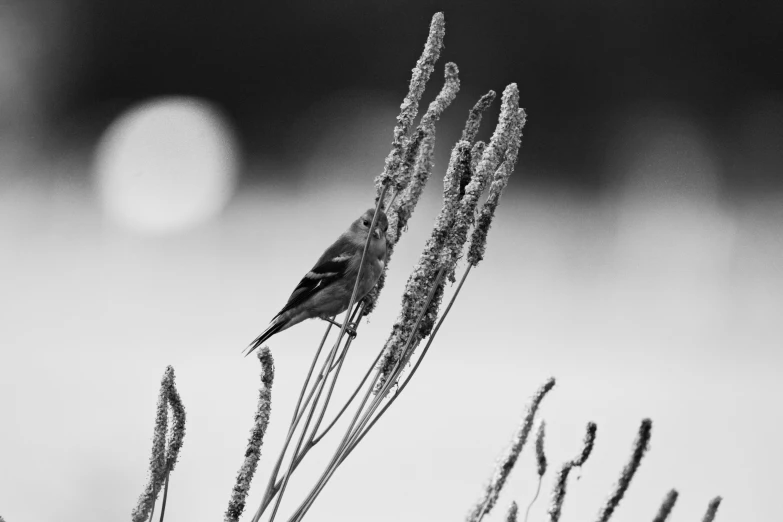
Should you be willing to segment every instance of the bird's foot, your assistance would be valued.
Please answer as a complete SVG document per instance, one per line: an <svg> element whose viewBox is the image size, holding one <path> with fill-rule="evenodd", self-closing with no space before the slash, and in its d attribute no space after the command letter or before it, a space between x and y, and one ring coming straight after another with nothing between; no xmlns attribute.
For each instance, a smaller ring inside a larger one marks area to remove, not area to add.
<svg viewBox="0 0 783 522"><path fill-rule="evenodd" d="M346 327L346 332L351 338L355 338L357 335L356 328L355 330L356 324L349 323ZM330 318L326 317L320 317L325 321L329 322L339 328L343 328L343 325Z"/></svg>

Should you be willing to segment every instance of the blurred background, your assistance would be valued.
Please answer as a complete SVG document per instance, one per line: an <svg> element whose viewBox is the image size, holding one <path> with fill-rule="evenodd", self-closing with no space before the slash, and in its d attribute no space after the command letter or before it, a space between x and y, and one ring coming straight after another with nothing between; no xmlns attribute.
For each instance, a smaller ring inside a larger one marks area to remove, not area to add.
<svg viewBox="0 0 783 522"><path fill-rule="evenodd" d="M284 303L295 284L337 234L374 201L373 179L382 169L397 114L433 12L446 9L446 46L424 99L427 104L440 87L444 62L459 64L463 90L439 123L435 174L392 260L387 286L344 371L355 377L373 359L394 321L402 289L438 211L442 175L469 108L485 91L518 82L528 121L517 168L492 228L486 260L473 273L415 381L334 478L310 513L315 520L461 520L479 495L533 391L551 374L559 383L543 406L552 470L578 453L587 420L598 423L597 447L566 499L565 521L594 516L627 458L641 418L654 419L652 449L613 521L651 520L669 487L682 493L670 521L699 520L713 495L725 496L718 520L773 520L779 513L783 372L783 76L780 2L719 3L696 0L641 2L276 2L199 3L190 1L4 0L0 4L0 326L0 514L9 522L126 520L145 483L157 389L166 364L173 364L188 415L188 434L169 494L166 521L220 519L244 451L257 397L258 362L239 355ZM257 505L322 325L313 320L272 339L277 368L270 430L249 506ZM535 467L529 451L524 454L491 519L499 520L512 499L525 506L535 491ZM307 489L324 454L290 486L289 510ZM532 514L543 520L552 471ZM496 121L497 102L479 137L487 140Z"/></svg>

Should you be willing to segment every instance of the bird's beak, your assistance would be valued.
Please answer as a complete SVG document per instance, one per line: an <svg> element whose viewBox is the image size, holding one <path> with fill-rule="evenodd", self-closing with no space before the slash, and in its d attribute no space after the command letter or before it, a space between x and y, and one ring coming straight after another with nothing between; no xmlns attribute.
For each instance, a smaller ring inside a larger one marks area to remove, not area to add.
<svg viewBox="0 0 783 522"><path fill-rule="evenodd" d="M372 234L375 239L380 239L381 235L381 233L380 229L376 227L373 232L373 234Z"/></svg>

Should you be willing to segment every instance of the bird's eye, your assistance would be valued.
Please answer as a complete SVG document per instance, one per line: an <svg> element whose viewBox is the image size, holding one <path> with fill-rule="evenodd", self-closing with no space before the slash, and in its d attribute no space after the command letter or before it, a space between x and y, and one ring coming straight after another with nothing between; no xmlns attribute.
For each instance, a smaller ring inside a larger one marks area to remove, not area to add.
<svg viewBox="0 0 783 522"><path fill-rule="evenodd" d="M369 227L370 223L368 220L364 220L363 223L363 224L365 227Z"/></svg>

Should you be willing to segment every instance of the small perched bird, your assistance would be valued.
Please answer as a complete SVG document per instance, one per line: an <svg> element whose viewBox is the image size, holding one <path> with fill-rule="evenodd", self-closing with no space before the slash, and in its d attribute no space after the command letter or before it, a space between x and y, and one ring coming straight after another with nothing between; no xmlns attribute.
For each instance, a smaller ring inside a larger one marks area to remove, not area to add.
<svg viewBox="0 0 783 522"><path fill-rule="evenodd" d="M364 298L376 284L385 266L387 249L386 244L386 233L388 226L387 216L380 209L374 230L370 231L375 209L371 208L365 212L324 252L315 265L301 280L292 293L283 309L273 318L269 326L249 346L248 354L257 348L274 335L306 319L319 318L335 323L331 318L348 308L353 291L367 237L371 235L361 274L361 280L357 291L356 302Z"/></svg>

